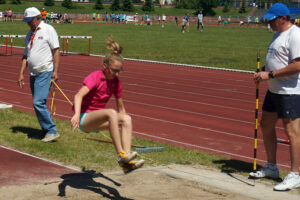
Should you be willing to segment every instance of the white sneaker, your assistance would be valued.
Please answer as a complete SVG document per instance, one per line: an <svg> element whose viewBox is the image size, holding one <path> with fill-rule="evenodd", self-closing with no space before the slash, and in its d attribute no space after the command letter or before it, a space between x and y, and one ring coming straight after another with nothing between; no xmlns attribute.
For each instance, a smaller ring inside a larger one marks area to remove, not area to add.
<svg viewBox="0 0 300 200"><path fill-rule="evenodd" d="M54 140L60 136L58 132L57 132L53 134L46 134L45 137L40 141L46 142L50 142Z"/></svg>
<svg viewBox="0 0 300 200"><path fill-rule="evenodd" d="M272 166L272 165L268 163L266 165L259 170L255 172L251 172L249 173L250 177L256 178L260 178L267 177L274 179L278 179L279 177L279 171L277 167L275 168L270 166Z"/></svg>
<svg viewBox="0 0 300 200"><path fill-rule="evenodd" d="M282 182L274 187L274 190L279 191L284 191L299 187L300 187L300 177L299 175L292 172L290 172L284 179Z"/></svg>
<svg viewBox="0 0 300 200"><path fill-rule="evenodd" d="M140 160L132 160L127 163L123 165L122 164L123 171L126 175L127 174L137 169L141 168L144 164L144 160L142 159Z"/></svg>
<svg viewBox="0 0 300 200"><path fill-rule="evenodd" d="M127 163L132 160L136 158L138 153L136 152L132 152L128 154L124 151L120 152L117 160L120 166L122 166L122 165Z"/></svg>

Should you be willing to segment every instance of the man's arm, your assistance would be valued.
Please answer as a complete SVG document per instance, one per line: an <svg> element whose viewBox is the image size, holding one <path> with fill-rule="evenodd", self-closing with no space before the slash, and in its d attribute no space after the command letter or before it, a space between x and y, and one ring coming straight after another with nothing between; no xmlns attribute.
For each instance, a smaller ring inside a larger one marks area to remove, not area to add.
<svg viewBox="0 0 300 200"><path fill-rule="evenodd" d="M274 78L288 76L293 75L297 73L300 73L300 57L299 57L295 59L294 58L293 62L286 66L286 67L276 70L273 71L273 76ZM254 74L254 82L258 82L268 80L270 79L269 74L269 72L259 72Z"/></svg>
<svg viewBox="0 0 300 200"><path fill-rule="evenodd" d="M21 67L18 80L18 84L20 88L23 88L24 82L24 72L27 66L27 56L24 55L22 59Z"/></svg>
<svg viewBox="0 0 300 200"><path fill-rule="evenodd" d="M276 77L281 77L293 75L300 72L300 57L297 57L299 58L294 59L292 63L281 69L273 71L273 76Z"/></svg>
<svg viewBox="0 0 300 200"><path fill-rule="evenodd" d="M52 80L55 81L58 79L58 72L60 61L60 55L59 48L57 48L53 49L53 51L54 59L53 57L54 70L52 76Z"/></svg>

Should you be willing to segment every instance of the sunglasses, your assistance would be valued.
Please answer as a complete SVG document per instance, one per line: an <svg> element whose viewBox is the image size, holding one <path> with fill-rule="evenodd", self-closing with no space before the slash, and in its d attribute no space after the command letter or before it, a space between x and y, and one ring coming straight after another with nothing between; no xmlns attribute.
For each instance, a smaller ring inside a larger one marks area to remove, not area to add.
<svg viewBox="0 0 300 200"><path fill-rule="evenodd" d="M109 66L108 68L109 68L111 72L115 74L119 73L119 74L123 72L125 70L123 68L119 69L114 69Z"/></svg>

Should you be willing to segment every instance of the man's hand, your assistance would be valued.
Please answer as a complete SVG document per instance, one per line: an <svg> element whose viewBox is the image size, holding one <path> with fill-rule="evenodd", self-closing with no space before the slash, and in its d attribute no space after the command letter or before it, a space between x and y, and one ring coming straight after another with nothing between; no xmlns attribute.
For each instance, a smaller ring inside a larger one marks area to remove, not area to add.
<svg viewBox="0 0 300 200"><path fill-rule="evenodd" d="M22 74L19 75L18 84L20 88L23 88L24 84L24 75Z"/></svg>
<svg viewBox="0 0 300 200"><path fill-rule="evenodd" d="M52 77L51 81L52 80L53 81L57 81L58 79L58 73L57 72L53 72Z"/></svg>
<svg viewBox="0 0 300 200"><path fill-rule="evenodd" d="M254 78L253 79L255 83L258 83L262 81L269 80L269 72L263 72L265 71L257 73L254 74Z"/></svg>

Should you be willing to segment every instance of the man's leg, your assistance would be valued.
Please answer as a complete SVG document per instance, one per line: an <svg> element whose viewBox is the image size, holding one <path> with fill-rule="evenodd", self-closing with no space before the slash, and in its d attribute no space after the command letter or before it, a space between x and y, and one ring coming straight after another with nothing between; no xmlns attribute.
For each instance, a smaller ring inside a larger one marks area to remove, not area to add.
<svg viewBox="0 0 300 200"><path fill-rule="evenodd" d="M277 144L277 140L275 128L276 123L278 119L277 113L275 112L271 112L263 111L262 114L261 122L260 123L262 130L263 134L264 144L267 155L267 159L268 163L276 164L276 158Z"/></svg>
<svg viewBox="0 0 300 200"><path fill-rule="evenodd" d="M277 141L275 127L278 118L277 113L273 112L268 112L264 110L263 111L261 121L261 126L263 134L264 144L267 156L267 163L264 167L259 170L255 172L251 172L249 175L252 177L257 178L267 177L271 178L276 179L279 177L279 172L276 163L276 159Z"/></svg>
<svg viewBox="0 0 300 200"><path fill-rule="evenodd" d="M291 171L294 172L299 172L300 162L300 118L295 118L297 119L283 119L283 125L285 129L285 131L290 141L290 147Z"/></svg>
<svg viewBox="0 0 300 200"><path fill-rule="evenodd" d="M30 84L32 92L33 100L33 105L39 122L42 128L45 132L47 134L53 134L57 132L56 126L55 125L52 119L49 111L46 104L47 98L49 93L51 76L52 76L52 72L45 72L35 76L31 76L30 79Z"/></svg>
<svg viewBox="0 0 300 200"><path fill-rule="evenodd" d="M299 133L300 126L299 128L300 122L300 118L291 119L285 118L282 120L287 135L288 135L290 142L290 153L291 165L291 169L290 173L286 176L282 182L274 187L274 190L279 191L284 191L299 187L300 187L300 178L299 174L300 160L300 131Z"/></svg>

